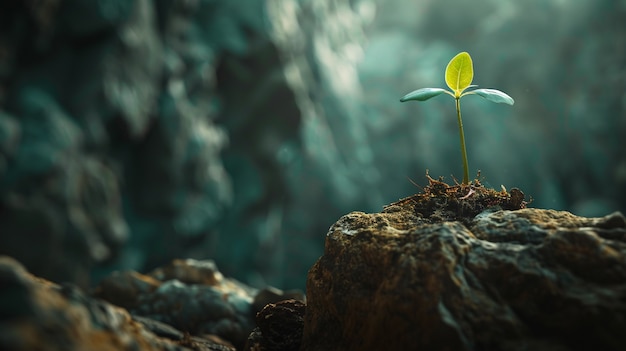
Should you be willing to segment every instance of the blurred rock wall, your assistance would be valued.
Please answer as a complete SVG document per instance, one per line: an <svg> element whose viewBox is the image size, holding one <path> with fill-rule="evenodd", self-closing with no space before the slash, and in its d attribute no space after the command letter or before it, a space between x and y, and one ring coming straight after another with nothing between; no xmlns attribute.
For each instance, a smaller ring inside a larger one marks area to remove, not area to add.
<svg viewBox="0 0 626 351"><path fill-rule="evenodd" d="M364 133L358 121L361 107L347 99L358 99L360 89L355 68L362 37L360 16L349 1L245 1L133 0L92 2L76 0L5 2L0 7L0 229L0 251L20 259L33 273L55 280L69 280L84 285L113 268L148 269L176 257L215 258L224 272L257 285L303 285L305 272L321 251L319 236L339 215L371 197L358 190L370 180L361 173L374 174Z"/></svg>
<svg viewBox="0 0 626 351"><path fill-rule="evenodd" d="M1 239L0 250L21 260L34 272L55 280L71 280L86 284L93 264L138 267L156 264L170 257L185 256L188 242L199 237L214 236L214 228L232 199L232 186L219 154L229 140L226 131L214 122L219 110L215 72L220 57L227 51L240 52L248 43L246 31L253 32L262 19L226 2L202 1L151 1L147 0L90 2L74 0L52 1L5 2L2 6L2 54L2 125Z"/></svg>

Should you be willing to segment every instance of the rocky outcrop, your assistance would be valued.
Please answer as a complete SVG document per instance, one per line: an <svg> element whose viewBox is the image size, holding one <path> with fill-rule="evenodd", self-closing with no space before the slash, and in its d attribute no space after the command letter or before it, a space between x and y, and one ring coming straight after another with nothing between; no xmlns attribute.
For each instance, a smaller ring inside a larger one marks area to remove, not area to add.
<svg viewBox="0 0 626 351"><path fill-rule="evenodd" d="M178 260L145 275L135 272L120 272L110 275L90 294L84 292L78 287L69 284L59 285L31 275L15 259L0 255L0 350L154 350L230 350L241 349L253 328L255 314L261 309L256 306L295 297L302 300L302 294L295 292L285 293L276 289L257 290L223 276L212 261Z"/></svg>
<svg viewBox="0 0 626 351"><path fill-rule="evenodd" d="M568 212L537 209L504 210L491 208L472 216L434 220L424 215L425 203L437 197L448 211L436 210L429 213L450 213L450 203L467 204L472 201L474 186L442 187L440 195L433 195L431 190L388 206L380 213L353 212L344 216L331 227L327 235L324 254L310 270L307 282L307 303L302 350L578 350L597 349L614 350L626 348L624 332L626 325L626 218L618 212L599 218L578 217ZM508 201L512 198L504 191L495 194ZM459 195L447 196L446 192L453 193L458 190ZM466 207L455 207L458 213Z"/></svg>
<svg viewBox="0 0 626 351"><path fill-rule="evenodd" d="M208 337L193 337L170 326L151 319L134 316L124 309L98 299L92 298L73 285L58 285L31 275L16 261L3 255L0 259L0 349L17 351L42 350L156 350L182 351L187 350L206 351L211 350L218 351L235 350L228 343L211 341Z"/></svg>
<svg viewBox="0 0 626 351"><path fill-rule="evenodd" d="M284 292L275 288L255 289L233 279L224 277L213 261L187 260L175 260L169 264L158 268L144 275L133 271L115 272L108 277L94 290L94 295L128 309L134 315L150 318L194 335L216 335L241 349L246 339L254 326L254 317L266 304L294 298L303 301L305 296L297 290Z"/></svg>

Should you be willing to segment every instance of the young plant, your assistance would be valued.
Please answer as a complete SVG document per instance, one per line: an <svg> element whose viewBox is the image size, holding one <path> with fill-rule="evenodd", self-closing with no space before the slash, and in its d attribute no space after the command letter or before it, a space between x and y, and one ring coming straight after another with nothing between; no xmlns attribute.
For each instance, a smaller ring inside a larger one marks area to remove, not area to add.
<svg viewBox="0 0 626 351"><path fill-rule="evenodd" d="M439 88L424 88L416 90L405 95L400 101L403 102L412 100L421 101L425 101L441 94L445 93L453 97L456 102L457 119L459 128L461 148L464 172L463 184L469 184L469 174L463 127L460 108L460 98L469 95L478 95L490 101L498 103L514 104L514 100L508 95L501 91L493 89L480 89L466 90L477 87L477 85L471 85L473 78L473 64L470 55L466 52L461 52L451 59L446 68L445 75L445 81L451 91Z"/></svg>

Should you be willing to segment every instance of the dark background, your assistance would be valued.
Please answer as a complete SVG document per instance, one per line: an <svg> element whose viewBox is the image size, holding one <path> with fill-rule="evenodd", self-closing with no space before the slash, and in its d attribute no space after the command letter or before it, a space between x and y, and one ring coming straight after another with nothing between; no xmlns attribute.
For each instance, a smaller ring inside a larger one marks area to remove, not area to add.
<svg viewBox="0 0 626 351"><path fill-rule="evenodd" d="M70 281L88 287L113 269L147 270L176 258L215 259L222 272L257 287L303 288L307 270L322 253L326 230L337 218L351 211L377 212L386 204L419 191L407 178L424 185L426 168L432 177L463 178L453 100L445 95L423 103L397 101L406 93L421 87L445 87L443 76L448 61L460 51L469 51L474 61L474 84L505 91L515 99L515 106L494 104L475 96L463 98L462 107L471 175L481 170L483 183L496 189L518 187L533 198L532 207L566 210L582 216L601 216L617 210L626 212L626 24L626 1L608 0L569 1L350 0L106 0L14 0L0 3L0 253L16 257L35 274L57 281Z"/></svg>

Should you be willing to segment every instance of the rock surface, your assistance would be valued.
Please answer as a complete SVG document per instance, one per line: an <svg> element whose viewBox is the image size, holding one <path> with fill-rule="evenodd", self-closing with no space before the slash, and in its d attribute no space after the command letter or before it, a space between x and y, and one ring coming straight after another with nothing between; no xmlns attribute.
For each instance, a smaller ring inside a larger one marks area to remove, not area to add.
<svg viewBox="0 0 626 351"><path fill-rule="evenodd" d="M274 302L296 296L303 300L303 295L295 292L285 293L277 289L258 290L223 276L212 261L176 260L145 275L131 271L114 273L105 279L90 295L73 285L59 285L29 274L20 263L6 256L0 256L0 350L221 350L241 349L254 326L254 316L261 301Z"/></svg>
<svg viewBox="0 0 626 351"><path fill-rule="evenodd" d="M234 279L224 277L213 261L208 260L178 259L145 275L133 271L117 272L104 279L94 292L96 296L128 309L132 314L149 318L195 335L215 335L230 342L241 349L254 326L254 317L266 304L292 298L304 300L304 295L297 291L284 292L276 288L254 289Z"/></svg>
<svg viewBox="0 0 626 351"><path fill-rule="evenodd" d="M487 210L467 221L431 221L415 210L421 207L410 197L387 207L380 213L353 212L344 216L331 227L327 235L324 254L310 270L307 282L307 303L302 350L549 350L626 349L626 251L626 218L619 212L600 218L579 217L567 212L537 209L503 210Z"/></svg>
<svg viewBox="0 0 626 351"><path fill-rule="evenodd" d="M296 351L300 349L302 339L303 323L306 306L302 301L292 299L266 305L256 316L256 320L257 326L250 335L244 348L247 351L261 350L284 351Z"/></svg>
<svg viewBox="0 0 626 351"><path fill-rule="evenodd" d="M205 351L212 350L218 351L235 350L226 343L218 343L205 338L191 336L172 327L151 319L132 316L128 311L101 300L92 298L73 285L58 285L31 275L14 259L0 255L0 349L16 351L45 350L162 350L180 351L187 350Z"/></svg>

